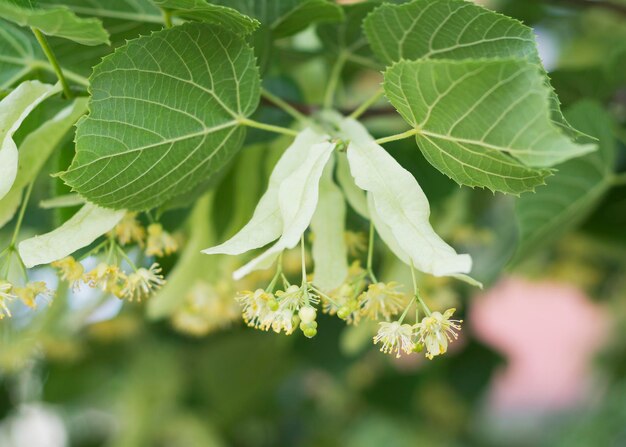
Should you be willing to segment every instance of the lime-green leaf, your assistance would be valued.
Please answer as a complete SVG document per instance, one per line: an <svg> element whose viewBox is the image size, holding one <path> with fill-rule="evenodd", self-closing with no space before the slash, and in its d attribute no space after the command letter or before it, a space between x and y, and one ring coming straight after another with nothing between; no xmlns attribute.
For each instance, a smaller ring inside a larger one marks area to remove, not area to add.
<svg viewBox="0 0 626 447"><path fill-rule="evenodd" d="M522 58L541 66L541 63L533 30L518 21L463 0L416 0L410 3L399 5L384 4L369 15L364 22L364 28L369 42L377 56L388 65L403 59L413 60L422 59L452 59L456 60L490 58ZM563 118L558 98L552 90L550 96L551 115L554 122L569 134L574 135L578 134ZM545 77L544 82L549 86L549 79Z"/></svg>
<svg viewBox="0 0 626 447"><path fill-rule="evenodd" d="M15 23L21 26L37 28L43 33L47 35L60 37L75 41L84 45L97 45L105 43L109 44L109 36L99 19L82 19L69 9L61 6L48 9L35 9L10 3L5 0L0 0L0 16L4 19Z"/></svg>
<svg viewBox="0 0 626 447"><path fill-rule="evenodd" d="M159 8L154 5L151 0L91 0L87 1L83 0L40 0L41 5L47 7L54 7L64 5L68 7L77 14L107 18L125 20L131 22L158 23L163 25L163 18Z"/></svg>
<svg viewBox="0 0 626 447"><path fill-rule="evenodd" d="M537 66L525 60L492 60L478 61L451 61L441 60L401 61L386 71L384 86L387 97L408 123L416 129L418 143L427 160L445 174L464 185L486 187L492 190L516 194L533 189L544 182L547 171L528 167L546 167L593 150L594 145L578 145L570 141L550 120L549 91Z"/></svg>
<svg viewBox="0 0 626 447"><path fill-rule="evenodd" d="M199 23L189 23L134 40L120 48L95 68L91 80L90 115L78 124L76 143L77 154L71 166L62 176L68 185L91 201L102 206L114 208L146 209L158 206L172 197L183 193L220 170L240 148L246 135L240 120L252 114L258 105L260 92L258 71L251 48L237 35L226 30Z"/></svg>
<svg viewBox="0 0 626 447"><path fill-rule="evenodd" d="M255 30L260 25L258 21L242 14L233 8L219 5L213 5L204 0L152 0L156 5L164 9L172 11L173 15L180 17L184 19L200 21L220 25L234 32L246 34Z"/></svg>
<svg viewBox="0 0 626 447"><path fill-rule="evenodd" d="M34 81L26 81L21 84L0 102L0 200L4 197L10 190L16 178L18 170L18 150L13 138L14 134L31 111L40 103L48 97L60 91L60 86L54 86Z"/></svg>
<svg viewBox="0 0 626 447"><path fill-rule="evenodd" d="M583 221L595 207L611 186L616 154L615 140L612 128L612 118L599 104L592 102L580 102L565 113L570 122L586 133L598 139L600 148L597 152L567 162L557 166L558 172L547 181L547 185L538 189L536 193L524 195L517 200L516 213L520 231L520 238L516 259L519 260L533 251L547 246Z"/></svg>
<svg viewBox="0 0 626 447"><path fill-rule="evenodd" d="M16 179L7 195L0 200L0 228L12 218L21 200L23 189L35 179L52 152L81 115L86 112L87 98L78 98L67 107L63 109L50 120L44 123L24 139L19 148L19 159Z"/></svg>
<svg viewBox="0 0 626 447"><path fill-rule="evenodd" d="M120 221L125 214L124 210L113 210L102 208L88 203L60 227L46 234L21 241L18 247L19 253L24 263L27 268L50 263L70 255L81 248L85 247L110 230Z"/></svg>
<svg viewBox="0 0 626 447"><path fill-rule="evenodd" d="M333 2L326 0L259 0L219 0L211 2L232 7L251 17L258 19L264 27L268 27L276 38L292 35L306 28L312 23L342 20L342 9Z"/></svg>

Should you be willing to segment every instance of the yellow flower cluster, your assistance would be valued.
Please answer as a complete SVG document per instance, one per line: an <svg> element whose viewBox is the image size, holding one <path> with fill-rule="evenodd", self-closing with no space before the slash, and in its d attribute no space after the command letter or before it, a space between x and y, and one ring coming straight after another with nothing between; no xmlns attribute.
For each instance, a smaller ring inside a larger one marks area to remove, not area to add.
<svg viewBox="0 0 626 447"><path fill-rule="evenodd" d="M447 352L449 343L458 338L458 333L461 329L462 320L454 320L450 319L456 309L448 309L442 314L438 312L432 312L415 325L404 324L400 321L386 322L380 322L379 330L374 339L375 344L382 343L381 351L385 353L394 353L399 358L402 352L409 354L413 352L418 352L425 348L426 352L425 356L430 359Z"/></svg>
<svg viewBox="0 0 626 447"><path fill-rule="evenodd" d="M48 300L52 298L53 294L47 287L45 282L40 281L30 282L23 287L18 287L5 280L0 280L0 320L6 317L12 317L11 313L7 303L16 299L20 300L27 306L31 308L36 308L36 298L39 296L46 298Z"/></svg>
<svg viewBox="0 0 626 447"><path fill-rule="evenodd" d="M239 316L239 310L237 304L232 298L232 287L228 281L220 281L214 286L203 281L198 281L190 290L185 297L184 304L172 315L172 324L178 330L194 336L202 336L231 325Z"/></svg>
<svg viewBox="0 0 626 447"><path fill-rule="evenodd" d="M72 257L68 257L50 264L58 269L61 279L70 282L75 289L82 282L93 288L98 288L105 292L110 293L121 299L134 300L140 301L165 284L165 280L161 274L161 269L157 263L153 263L149 268L140 268L130 274L126 274L116 265L110 265L106 263L100 263L92 270L85 273L82 265Z"/></svg>
<svg viewBox="0 0 626 447"><path fill-rule="evenodd" d="M145 247L145 254L148 256L162 257L170 255L178 251L179 247L178 241L169 233L163 229L162 225L158 223L151 223L146 230L137 218L138 213L132 212L125 215L112 231L113 235L122 246L135 243L141 247Z"/></svg>
<svg viewBox="0 0 626 447"><path fill-rule="evenodd" d="M274 293L261 289L240 292L236 298L242 307L242 316L248 326L267 331L271 328L276 334L284 331L286 335L291 335L298 326L308 338L314 337L317 333L316 311L312 304L319 304L319 298L310 288L308 283L302 286L289 285L285 290Z"/></svg>

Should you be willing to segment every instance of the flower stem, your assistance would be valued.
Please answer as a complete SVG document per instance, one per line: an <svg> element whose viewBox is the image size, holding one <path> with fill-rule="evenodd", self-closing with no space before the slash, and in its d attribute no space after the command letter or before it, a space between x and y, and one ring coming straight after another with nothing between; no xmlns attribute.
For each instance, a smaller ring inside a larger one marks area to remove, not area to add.
<svg viewBox="0 0 626 447"><path fill-rule="evenodd" d="M325 94L324 101L323 105L325 109L331 109L333 106L333 102L335 94L341 75L344 66L347 59L347 52L340 52L331 71Z"/></svg>
<svg viewBox="0 0 626 447"><path fill-rule="evenodd" d="M44 35L36 28L31 28L31 29L42 49L61 84L66 98L71 100L73 96L66 78L57 60Z"/></svg>
<svg viewBox="0 0 626 447"><path fill-rule="evenodd" d="M303 287L307 284L306 265L305 249L304 242L304 234L303 236L302 234L300 243L301 247L301 252L302 272L302 285Z"/></svg>
<svg viewBox="0 0 626 447"><path fill-rule="evenodd" d="M411 271L412 279L414 290L414 295L415 297L419 302L423 308L427 316L431 314L430 310L419 294L419 290L417 286L417 282L416 278L415 269L412 262L411 263ZM418 313L416 311L416 319L417 317Z"/></svg>
<svg viewBox="0 0 626 447"><path fill-rule="evenodd" d="M387 137L382 138L375 140L376 143L380 145L385 143L399 140L408 138L418 134L422 131L418 128L414 128L405 132Z"/></svg>
<svg viewBox="0 0 626 447"><path fill-rule="evenodd" d="M259 122L245 118L240 118L239 123L246 126L256 128L263 130L280 134L292 136L297 136L298 132L294 130L279 126L276 126Z"/></svg>
<svg viewBox="0 0 626 447"><path fill-rule="evenodd" d="M379 282L374 274L372 266L374 245L374 236L375 232L373 222L370 222L369 239L368 249L367 262L367 271L371 279L375 283Z"/></svg>
<svg viewBox="0 0 626 447"><path fill-rule="evenodd" d="M366 111L383 96L384 92L383 88L380 88L377 92L364 102L356 109L349 115L349 118L356 119L362 115Z"/></svg>
<svg viewBox="0 0 626 447"><path fill-rule="evenodd" d="M27 206L33 187L34 183L32 181L27 188L24 196L21 208L19 213L18 218L12 237L11 241L9 245L9 251L13 251L15 249L15 245L23 220Z"/></svg>
<svg viewBox="0 0 626 447"><path fill-rule="evenodd" d="M171 11L164 9L160 10L162 11L163 21L166 28L172 28L173 24L172 25L172 20Z"/></svg>
<svg viewBox="0 0 626 447"><path fill-rule="evenodd" d="M412 305L416 298L414 296L410 301L400 317L400 318L398 321L398 323L402 324L403 321Z"/></svg>
<svg viewBox="0 0 626 447"><path fill-rule="evenodd" d="M308 117L303 114L296 109L285 101L280 98L276 96L266 89L262 88L261 91L261 95L270 102L272 103L297 120L303 122L308 122Z"/></svg>

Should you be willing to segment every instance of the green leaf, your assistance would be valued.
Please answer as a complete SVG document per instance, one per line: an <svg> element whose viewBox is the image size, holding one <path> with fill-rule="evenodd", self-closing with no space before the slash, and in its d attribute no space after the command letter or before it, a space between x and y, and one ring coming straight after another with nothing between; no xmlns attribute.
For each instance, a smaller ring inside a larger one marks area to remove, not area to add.
<svg viewBox="0 0 626 447"><path fill-rule="evenodd" d="M61 226L51 232L22 241L18 247L19 253L26 267L31 268L36 266L50 263L70 255L80 249L89 245L99 237L111 230L124 216L125 210L112 210L99 207L88 202L70 219Z"/></svg>
<svg viewBox="0 0 626 447"><path fill-rule="evenodd" d="M549 119L549 91L537 66L525 60L494 60L477 61L449 61L441 60L401 61L386 71L384 85L386 95L402 116L416 131L418 144L428 161L442 172L462 185L486 187L492 190L516 194L532 190L543 183L549 171L527 167L546 167L593 150L594 145L575 145Z"/></svg>
<svg viewBox="0 0 626 447"><path fill-rule="evenodd" d="M541 61L532 29L515 20L463 0L417 0L403 5L384 4L369 15L364 22L364 29L370 44L376 55L388 65L403 59L413 60L422 59L453 59L457 60L489 58L522 58L541 66ZM579 135L563 118L558 97L551 91L550 102L552 120L573 136ZM549 81L546 76L544 82L549 86Z"/></svg>
<svg viewBox="0 0 626 447"><path fill-rule="evenodd" d="M105 43L109 44L109 36L106 30L102 27L102 23L96 19L82 19L69 9L61 6L48 9L35 9L25 6L20 6L10 3L5 0L0 0L0 16L4 19L15 23L21 26L37 28L43 33L50 36L55 36L65 38L79 43L85 45L97 45Z"/></svg>
<svg viewBox="0 0 626 447"><path fill-rule="evenodd" d="M540 64L534 35L532 29L513 19L485 9L470 2L462 0L416 0L403 5L384 4L368 16L364 22L364 29L372 49L381 60L389 65L402 59L413 60L424 58L457 59L502 58L524 58Z"/></svg>
<svg viewBox="0 0 626 447"><path fill-rule="evenodd" d="M565 232L575 227L584 220L595 207L611 186L616 155L616 148L612 125L612 117L596 102L585 101L574 105L566 114L567 118L581 130L599 140L599 151L567 162L558 166L558 172L548 180L546 186L538 189L536 193L525 195L518 199L516 205L516 212L520 233L518 250L514 259L519 260L535 250L546 247L552 242L562 237Z"/></svg>
<svg viewBox="0 0 626 447"><path fill-rule="evenodd" d="M258 21L240 13L235 9L219 5L213 5L204 0L152 0L155 4L161 8L172 11L172 15L191 20L202 21L223 26L227 29L237 33L247 34L255 30L259 25Z"/></svg>
<svg viewBox="0 0 626 447"><path fill-rule="evenodd" d="M219 171L241 147L246 132L239 121L252 114L258 105L260 92L259 77L252 50L239 36L223 29L197 23L190 23L134 40L120 48L95 68L91 80L90 115L78 124L76 143L77 154L71 166L62 176L68 185L92 202L106 207L142 210L155 207L188 190Z"/></svg>
<svg viewBox="0 0 626 447"><path fill-rule="evenodd" d="M371 54L367 39L363 32L363 20L374 8L380 4L378 1L365 1L360 3L343 5L344 16L344 20L339 23L321 24L317 27L317 33L325 47L335 53L345 52L366 57Z"/></svg>
<svg viewBox="0 0 626 447"><path fill-rule="evenodd" d="M232 7L249 16L258 19L264 27L269 28L275 38L285 37L303 30L313 23L332 21L338 21L342 19L342 12L341 7L327 0L253 0L219 0L212 2Z"/></svg>
<svg viewBox="0 0 626 447"><path fill-rule="evenodd" d="M22 32L22 30L9 23L4 21L0 21L0 89L6 89L10 87L25 76L29 74L32 68L31 64L33 61L42 57L41 51L32 36Z"/></svg>
<svg viewBox="0 0 626 447"><path fill-rule="evenodd" d="M87 1L83 0L40 0L40 4L44 4L47 7L56 7L64 4L77 14L100 17L104 18L119 19L131 22L156 23L163 25L163 18L159 8L154 5L151 0L91 0Z"/></svg>
<svg viewBox="0 0 626 447"><path fill-rule="evenodd" d="M19 159L16 179L7 195L0 200L0 228L12 218L16 211L21 200L23 190L29 183L33 182L51 154L79 117L85 113L87 104L87 98L78 98L59 112L50 120L45 122L37 129L28 135L20 145L19 150Z"/></svg>
<svg viewBox="0 0 626 447"><path fill-rule="evenodd" d="M13 135L28 115L37 105L50 96L60 91L60 85L53 86L35 81L26 81L21 84L0 102L0 199L4 198L11 188L16 178L18 170L18 150Z"/></svg>

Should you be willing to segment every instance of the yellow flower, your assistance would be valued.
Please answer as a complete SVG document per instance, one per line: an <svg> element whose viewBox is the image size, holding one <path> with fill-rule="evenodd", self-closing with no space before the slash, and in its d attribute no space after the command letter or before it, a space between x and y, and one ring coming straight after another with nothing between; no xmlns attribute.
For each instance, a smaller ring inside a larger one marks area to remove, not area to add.
<svg viewBox="0 0 626 447"><path fill-rule="evenodd" d="M388 353L394 353L395 351L396 358L399 358L402 352L409 354L413 351L415 345L414 336L414 328L408 324L402 324L396 320L392 322L381 322L377 335L373 339L375 345L382 341L381 352Z"/></svg>
<svg viewBox="0 0 626 447"><path fill-rule="evenodd" d="M81 263L77 262L73 257L69 256L60 260L52 262L51 266L60 270L61 279L69 282L74 290L78 289L81 281L82 281L84 272L84 268Z"/></svg>
<svg viewBox="0 0 626 447"><path fill-rule="evenodd" d="M161 224L155 224L148 225L148 230L147 246L145 251L146 255L161 257L175 253L178 249L178 243L174 237L164 230Z"/></svg>
<svg viewBox="0 0 626 447"><path fill-rule="evenodd" d="M149 269L141 268L127 277L123 288L121 291L121 297L132 301L136 299L140 301L145 298L149 297L153 290L160 289L165 283L164 277L160 274L162 270L157 263L153 263Z"/></svg>
<svg viewBox="0 0 626 447"><path fill-rule="evenodd" d="M126 275L115 265L109 265L105 263L100 263L96 268L84 275L84 280L90 287L95 288L97 287L104 291L115 295L120 298L122 297L122 288L121 284L126 281Z"/></svg>
<svg viewBox="0 0 626 447"><path fill-rule="evenodd" d="M361 314L372 320L377 320L381 317L388 321L394 315L398 314L407 305L408 301L406 295L397 291L400 285L394 282L386 283L380 282L375 284L370 284L366 292L365 292L358 298L363 304L361 310Z"/></svg>
<svg viewBox="0 0 626 447"><path fill-rule="evenodd" d="M356 257L363 253L367 252L368 244L368 237L365 233L361 232L346 231L344 234L345 241L348 251L351 256Z"/></svg>
<svg viewBox="0 0 626 447"><path fill-rule="evenodd" d="M215 287L203 281L198 281L187 294L183 306L175 312L172 318L172 323L175 328L186 333L197 336L202 336L222 328L228 327L239 315L239 310L236 303L230 294L230 287L224 282L218 283Z"/></svg>
<svg viewBox="0 0 626 447"><path fill-rule="evenodd" d="M236 299L242 307L242 317L248 326L263 330L268 330L271 326L275 311L278 310L278 303L272 293L269 293L262 289L258 289L254 291L243 291L238 294Z"/></svg>
<svg viewBox="0 0 626 447"><path fill-rule="evenodd" d="M12 292L13 286L12 284L4 280L0 280L0 320L6 317L11 317L11 313L7 306L7 302L17 298Z"/></svg>
<svg viewBox="0 0 626 447"><path fill-rule="evenodd" d="M46 297L51 297L52 293L47 287L45 282L40 281L28 283L25 287L21 288L14 287L13 292L16 297L22 300L25 305L31 308L36 308L36 298L40 295Z"/></svg>
<svg viewBox="0 0 626 447"><path fill-rule="evenodd" d="M142 247L146 236L146 232L144 228L136 218L139 213L133 212L128 212L116 226L112 232L122 246L135 242Z"/></svg>
<svg viewBox="0 0 626 447"><path fill-rule="evenodd" d="M443 315L439 312L433 312L428 316L424 317L420 323L416 325L418 331L419 343L423 344L426 349L426 357L430 359L437 355L444 354L447 350L449 342L458 339L458 333L461 329L462 320L451 320L450 318L456 310L453 308L445 311Z"/></svg>

